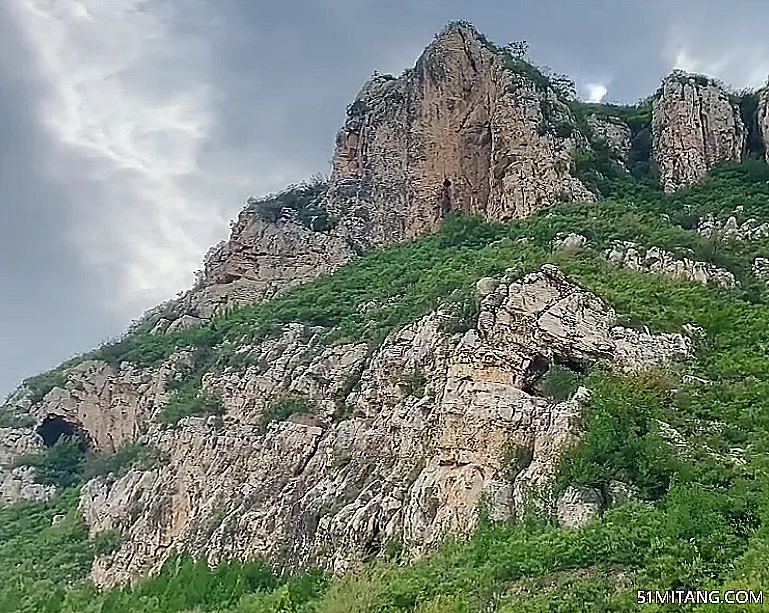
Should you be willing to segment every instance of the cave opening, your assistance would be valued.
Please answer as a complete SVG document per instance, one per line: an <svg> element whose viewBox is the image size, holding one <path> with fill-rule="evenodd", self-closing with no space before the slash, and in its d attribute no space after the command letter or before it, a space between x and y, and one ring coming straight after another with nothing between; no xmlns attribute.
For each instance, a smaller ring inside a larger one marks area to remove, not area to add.
<svg viewBox="0 0 769 613"><path fill-rule="evenodd" d="M445 178L442 184L441 193L438 206L440 218L444 218L451 212L453 207L451 191L451 181L447 178Z"/></svg>
<svg viewBox="0 0 769 613"><path fill-rule="evenodd" d="M90 438L85 430L79 426L59 416L53 415L48 415L36 429L37 434L42 438L45 447L49 448L54 446L58 441L64 437L72 438L78 443L78 447L84 453L90 450L92 446L90 442Z"/></svg>

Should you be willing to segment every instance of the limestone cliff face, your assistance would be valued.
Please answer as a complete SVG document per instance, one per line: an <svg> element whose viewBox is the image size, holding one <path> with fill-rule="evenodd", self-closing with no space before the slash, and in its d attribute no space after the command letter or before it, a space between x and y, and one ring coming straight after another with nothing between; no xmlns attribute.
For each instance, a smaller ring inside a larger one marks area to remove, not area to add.
<svg viewBox="0 0 769 613"><path fill-rule="evenodd" d="M613 117L605 117L595 114L587 115L586 122L591 132L591 140L599 141L609 149L621 163L627 163L632 146L632 132L630 127L623 121L619 118Z"/></svg>
<svg viewBox="0 0 769 613"><path fill-rule="evenodd" d="M517 72L507 66L505 56L486 42L471 25L455 24L447 27L424 52L414 67L400 77L376 76L366 83L348 110L348 118L337 136L328 193L321 205L339 221L335 228L320 232L311 230L283 214L277 222L268 221L254 211L245 210L233 226L230 238L209 254L198 287L150 315L158 333L193 325L235 306L271 298L282 289L337 269L362 249L392 243L437 230L449 211L477 212L493 219L521 218L562 199L591 201L594 195L569 174L573 147L587 143L575 128L570 138L555 136L554 124L575 124L569 106L549 87L519 68Z"/></svg>
<svg viewBox="0 0 769 613"><path fill-rule="evenodd" d="M448 211L478 212L492 219L525 218L535 210L564 198L588 201L592 196L569 172L571 151L576 141L547 133L547 121L572 120L570 110L549 86L544 88L529 76L506 69L504 56L492 50L470 25L455 24L446 28L419 58L415 67L398 78L377 76L366 84L348 111L348 120L337 136L328 206L342 218L345 231L363 245L391 243L437 229Z"/></svg>
<svg viewBox="0 0 769 613"><path fill-rule="evenodd" d="M178 299L163 305L147 316L152 321L156 332L167 332L194 325L222 313L231 308L272 298L282 290L309 279L332 272L348 261L354 255L346 240L338 234L311 230L294 219L291 211L285 211L277 221L268 221L257 211L246 208L232 226L230 237L211 250L205 259L203 272L196 286Z"/></svg>
<svg viewBox="0 0 769 613"><path fill-rule="evenodd" d="M740 159L744 152L746 135L739 109L723 88L713 81L697 75L691 75L678 71L666 77L654 101L652 127L654 156L659 168L662 187L667 192L701 181L712 167L721 162Z"/></svg>
<svg viewBox="0 0 769 613"><path fill-rule="evenodd" d="M764 145L765 157L769 164L769 85L760 92L758 107L758 112L757 116L759 129Z"/></svg>
<svg viewBox="0 0 769 613"><path fill-rule="evenodd" d="M539 395L536 384L554 363L580 370L598 362L620 370L632 370L692 356L692 341L679 334L651 335L618 326L614 311L599 298L569 281L556 267L549 265L521 278L483 279L479 284L480 313L467 332L455 332L455 316L440 309L393 333L372 356L365 344L322 345L322 330L289 324L280 336L246 348L257 367L205 374L204 388L221 396L225 415L185 419L173 427L157 422L171 382L188 370L195 356L181 351L157 368L113 367L97 362L82 364L63 388L57 388L31 409L39 424L56 418L83 432L95 447L106 448L127 440L147 442L168 457L168 462L148 470L92 480L82 490L80 510L93 532L116 528L125 536L121 549L95 563L92 577L100 584L119 583L157 569L169 552L177 549L217 560L258 555L291 569L316 564L341 571L393 540L402 540L414 557L433 548L449 533L468 533L475 525L479 500L485 495L494 518L519 516L530 493L547 484L565 447L578 435L577 424L584 389L564 403ZM595 512L596 492L569 492L564 501L544 500L545 508L568 523L579 523ZM288 393L304 398L304 411L264 426L265 414ZM513 452L527 461L510 464Z"/></svg>

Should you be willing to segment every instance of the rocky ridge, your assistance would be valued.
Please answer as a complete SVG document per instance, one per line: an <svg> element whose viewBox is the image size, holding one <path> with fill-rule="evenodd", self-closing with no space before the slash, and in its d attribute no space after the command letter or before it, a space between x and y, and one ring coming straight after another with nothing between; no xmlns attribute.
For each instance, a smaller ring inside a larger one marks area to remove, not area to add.
<svg viewBox="0 0 769 613"><path fill-rule="evenodd" d="M659 168L661 185L666 192L671 192L681 187L702 181L710 169L718 163L741 159L745 151L746 132L738 107L721 85L705 77L676 71L664 79L661 87L654 100L652 125L654 157Z"/></svg>
<svg viewBox="0 0 769 613"><path fill-rule="evenodd" d="M257 555L294 569L317 563L341 572L390 540L402 540L414 557L435 547L447 533L468 533L476 523L479 500L487 497L494 518L515 517L522 512L528 498L549 482L561 453L574 440L584 389L562 403L540 395L536 385L556 363L579 371L599 362L625 372L692 357L690 338L679 334L649 334L617 326L615 312L599 298L569 281L556 267L549 265L521 278L485 279L479 282L480 311L475 322L466 332L452 332L455 316L440 309L393 333L372 356L364 344L318 345L318 331L289 325L281 336L252 346L249 351L264 367L204 376L204 388L219 393L226 412L221 417L187 418L174 427L157 423L169 385L190 365L189 351L176 354L159 369L112 368L100 363L84 363L63 389L52 390L35 411L87 432L95 448L115 445L117 435L147 442L169 458L167 463L148 470L93 480L84 487L79 508L94 533L117 528L126 538L118 552L98 559L92 577L100 584L120 583L156 569L171 551L187 551L216 560ZM568 492L562 501L543 499L545 507L573 526L593 513L578 500L600 494ZM284 421L265 423L265 417L287 394L305 399L304 409ZM511 452L524 460L511 466ZM98 387L113 390L109 395L96 393Z"/></svg>
<svg viewBox="0 0 769 613"><path fill-rule="evenodd" d="M555 498L546 494L559 458L577 437L580 412L591 391L581 387L561 402L542 394L541 383L556 366L578 374L597 363L626 373L693 357L693 345L687 334L651 334L619 326L613 309L548 265L524 277L484 278L478 284L479 313L471 322L461 321L446 308L396 330L376 350L361 342L325 343L326 329L289 324L278 335L239 349L253 366L203 374L203 389L221 399L224 415L186 418L172 426L160 419L176 385L195 369L196 351L182 349L155 368L88 360L70 369L66 383L32 403L21 393L11 402L32 417L35 426L0 428L0 503L47 498L54 489L36 484L32 469L12 466L15 458L42 449L61 434L74 434L88 450L113 451L128 443L143 442L168 459L153 468L90 480L83 489L79 508L93 534L115 529L125 537L119 550L95 561L92 576L101 585L120 583L154 571L173 550L217 560L258 555L292 569L317 564L341 572L392 541L402 541L413 557L433 549L445 535L472 531L481 501L497 519L519 518L532 497L563 523L575 527L632 492L631 484L615 482L606 491L571 487ZM562 95L463 23L446 28L402 77L376 76L362 87L337 138L332 174L321 204L334 221L322 229L309 228L289 206L272 220L248 207L233 225L231 237L208 254L199 284L180 298L155 309L144 321L156 335L175 332L219 316L235 306L270 299L287 287L332 272L370 247L393 243L437 230L448 212L472 212L497 220L525 217L560 199L590 201L593 197L576 176L570 155L588 145ZM666 192L698 182L715 163L741 158L745 137L738 111L716 83L678 74L666 79L654 104L654 149ZM616 265L729 288L737 284L731 272L660 249L623 242L605 254ZM623 119L589 115L590 130L622 163L628 160L632 131ZM765 223L711 217L701 220L698 233L747 241L766 237ZM555 244L564 251L585 249L586 237L571 233ZM766 277L767 258L755 258L755 274Z"/></svg>

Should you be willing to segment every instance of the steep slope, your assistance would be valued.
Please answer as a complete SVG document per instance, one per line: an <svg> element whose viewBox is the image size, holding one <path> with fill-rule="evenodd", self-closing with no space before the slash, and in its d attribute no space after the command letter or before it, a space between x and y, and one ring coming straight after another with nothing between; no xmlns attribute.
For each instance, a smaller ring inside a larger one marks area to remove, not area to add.
<svg viewBox="0 0 769 613"><path fill-rule="evenodd" d="M760 134L764 144L764 151L767 162L769 162L769 85L761 90L758 103L757 120Z"/></svg>
<svg viewBox="0 0 769 613"><path fill-rule="evenodd" d="M226 242L211 250L196 288L147 315L122 339L26 382L0 410L0 502L13 505L0 510L0 600L9 610L71 612L222 610L294 613L316 611L536 611L548 597L561 600L564 610L583 610L585 602L632 610L635 589L760 585L765 570L767 389L769 165L742 156L741 118L731 100L708 79L677 74L666 79L656 99L631 107L588 105L568 98L560 78L545 75L510 49L496 49L465 22L449 25L404 76L372 78L352 105L338 139L330 181L314 181L248 204ZM157 575L131 589L96 591L84 577L107 587ZM333 586L313 567L349 576ZM652 139L663 191L653 184ZM259 561L257 556L284 572L281 580Z"/></svg>
<svg viewBox="0 0 769 613"><path fill-rule="evenodd" d="M366 84L348 110L348 120L338 134L328 202L329 210L340 217L345 231L360 245L388 244L438 229L441 219L450 212L479 213L496 220L525 217L544 206L563 200L592 200L593 196L570 173L570 151L585 140L577 131L560 134L557 126L574 124L570 109L552 81L531 65L490 44L468 23L450 24L423 53L413 69L396 78L377 76Z"/></svg>
<svg viewBox="0 0 769 613"><path fill-rule="evenodd" d="M564 200L590 201L595 197L571 173L571 151L586 144L573 118L564 88L527 61L491 44L468 23L456 22L446 27L419 57L414 68L397 77L377 75L367 82L348 109L346 121L337 136L329 182L297 186L262 200L253 200L234 224L230 238L209 253L198 286L179 299L150 314L149 321L160 331L193 324L230 307L268 298L294 284L332 271L372 246L391 244L437 230L450 211L481 214L489 219L500 220L526 217L539 208Z"/></svg>

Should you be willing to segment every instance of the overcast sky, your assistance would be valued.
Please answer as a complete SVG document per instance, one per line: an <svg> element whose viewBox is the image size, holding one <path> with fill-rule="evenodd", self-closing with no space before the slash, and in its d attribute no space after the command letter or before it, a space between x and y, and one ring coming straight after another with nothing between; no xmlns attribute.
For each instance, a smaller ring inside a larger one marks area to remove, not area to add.
<svg viewBox="0 0 769 613"><path fill-rule="evenodd" d="M739 87L762 85L769 71L769 40L766 36L767 0L472 0L266 0L1 0L0 5L0 397L19 381L119 334L131 318L189 286L207 248L222 239L247 196L263 194L327 169L335 133L360 85L375 70L397 74L410 67L426 44L449 20L469 19L493 41L528 40L533 61L574 77L583 96L633 102L653 91L663 75L676 66L708 73Z"/></svg>

